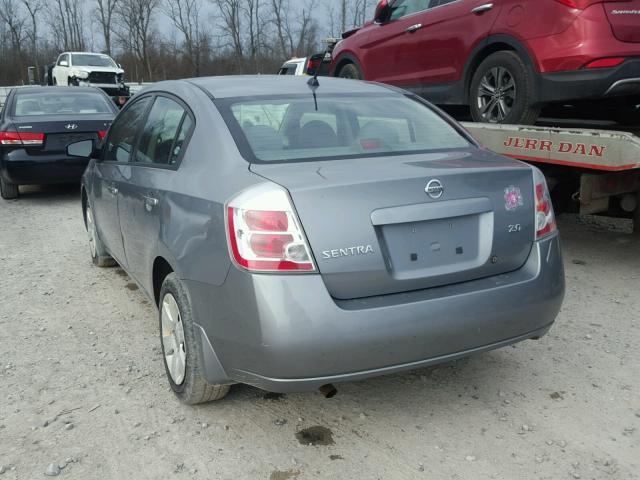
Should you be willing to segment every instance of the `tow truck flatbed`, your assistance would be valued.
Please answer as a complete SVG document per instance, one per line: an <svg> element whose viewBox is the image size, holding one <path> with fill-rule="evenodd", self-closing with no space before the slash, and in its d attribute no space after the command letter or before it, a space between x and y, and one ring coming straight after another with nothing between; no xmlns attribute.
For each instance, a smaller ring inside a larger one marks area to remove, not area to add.
<svg viewBox="0 0 640 480"><path fill-rule="evenodd" d="M586 214L606 213L634 218L634 231L640 234L640 135L640 130L621 131L602 124L598 128L570 126L565 127L545 126L507 125L463 122L463 126L484 146L500 154L534 164L543 170L555 195L558 206L564 207L572 202L579 204L579 213Z"/></svg>
<svg viewBox="0 0 640 480"><path fill-rule="evenodd" d="M464 127L479 141L489 149L506 156L527 161L604 171L622 171L640 168L640 137L631 132L598 129L546 127L541 126L502 125L475 123L463 123Z"/></svg>

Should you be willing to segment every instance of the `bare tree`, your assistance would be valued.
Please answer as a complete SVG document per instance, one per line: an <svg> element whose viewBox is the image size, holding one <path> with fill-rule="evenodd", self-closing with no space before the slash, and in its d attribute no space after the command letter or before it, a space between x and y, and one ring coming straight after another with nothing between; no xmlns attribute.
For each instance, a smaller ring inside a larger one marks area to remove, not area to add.
<svg viewBox="0 0 640 480"><path fill-rule="evenodd" d="M143 67L147 76L146 80L151 81L153 78L153 72L151 64L152 34L151 27L156 10L160 4L160 0L120 0L118 14L119 29L115 32L125 48L134 54L139 64Z"/></svg>
<svg viewBox="0 0 640 480"><path fill-rule="evenodd" d="M24 38L25 37L24 30L26 20L19 8L16 0L0 0L0 23L4 24L10 38L11 50L9 58L13 64L13 68L18 70L17 78L22 78L23 67L24 69L22 50Z"/></svg>
<svg viewBox="0 0 640 480"><path fill-rule="evenodd" d="M97 0L97 5L96 10L103 34L105 46L104 50L110 56L112 52L111 44L112 46L112 25L115 12L120 0ZM24 0L28 2L32 0Z"/></svg>
<svg viewBox="0 0 640 480"><path fill-rule="evenodd" d="M283 56L291 56L292 52L292 40L289 22L289 0L271 0L272 13L273 17L273 22L275 25L280 51Z"/></svg>
<svg viewBox="0 0 640 480"><path fill-rule="evenodd" d="M12 48L17 55L20 56L22 52L22 45L24 38L24 30L26 19L22 16L16 0L0 0L0 20L6 27L9 33Z"/></svg>
<svg viewBox="0 0 640 480"><path fill-rule="evenodd" d="M317 25L313 18L313 14L317 8L317 0L306 0L306 1L299 16L299 28L296 36L297 38L297 43L294 50L297 55L301 55L307 53L315 41L315 37L317 29Z"/></svg>
<svg viewBox="0 0 640 480"><path fill-rule="evenodd" d="M241 0L213 0L220 13L222 23L221 27L233 50L237 60L242 60L244 57L244 49L242 37L242 26L241 22L242 16L242 4Z"/></svg>
<svg viewBox="0 0 640 480"><path fill-rule="evenodd" d="M207 35L204 31L201 19L202 0L167 0L165 11L167 15L171 18L176 28L184 36L184 45L187 51L189 61L192 68L192 72L194 76L200 76L203 44L207 42Z"/></svg>
<svg viewBox="0 0 640 480"><path fill-rule="evenodd" d="M64 50L76 50L81 51L85 49L84 19L83 2L79 0L53 0L51 6L53 15L52 22L53 31L57 33Z"/></svg>
<svg viewBox="0 0 640 480"><path fill-rule="evenodd" d="M263 43L264 21L261 15L263 4L262 0L245 0L244 11L248 26L249 48L249 53L252 63L258 71L259 67L257 60L260 55Z"/></svg>

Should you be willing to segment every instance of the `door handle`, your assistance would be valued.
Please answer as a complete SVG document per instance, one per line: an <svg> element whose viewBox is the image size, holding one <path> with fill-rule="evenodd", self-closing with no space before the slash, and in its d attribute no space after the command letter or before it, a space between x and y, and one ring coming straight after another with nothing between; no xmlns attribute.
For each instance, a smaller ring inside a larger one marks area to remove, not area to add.
<svg viewBox="0 0 640 480"><path fill-rule="evenodd" d="M112 195L117 195L119 191L118 188L113 185L109 185L108 184L107 189Z"/></svg>
<svg viewBox="0 0 640 480"><path fill-rule="evenodd" d="M478 15L479 15L493 9L494 5L493 3L487 3L476 7L471 10L471 13Z"/></svg>
<svg viewBox="0 0 640 480"><path fill-rule="evenodd" d="M406 32L411 33L413 33L422 28L424 26L421 24L415 24L413 25L412 25L406 29Z"/></svg>
<svg viewBox="0 0 640 480"><path fill-rule="evenodd" d="M146 205L147 209L147 210L151 210L154 207L158 205L159 201L157 198L149 196L143 196L145 205Z"/></svg>

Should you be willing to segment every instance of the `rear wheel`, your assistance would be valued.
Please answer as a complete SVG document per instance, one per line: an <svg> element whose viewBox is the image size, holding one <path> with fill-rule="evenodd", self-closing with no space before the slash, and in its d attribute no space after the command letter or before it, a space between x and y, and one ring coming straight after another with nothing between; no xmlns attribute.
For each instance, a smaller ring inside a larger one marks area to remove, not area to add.
<svg viewBox="0 0 640 480"><path fill-rule="evenodd" d="M18 185L6 182L3 178L0 177L0 196L4 199L16 199L19 194L19 190Z"/></svg>
<svg viewBox="0 0 640 480"><path fill-rule="evenodd" d="M540 106L534 104L535 94L535 84L532 71L516 53L511 51L501 51L491 55L484 60L477 69L472 79L469 96L471 113L474 121L488 123L534 124L538 117L540 112Z"/></svg>
<svg viewBox="0 0 640 480"><path fill-rule="evenodd" d="M191 304L187 290L174 272L165 277L160 293L159 314L160 335L165 369L171 388L179 399L186 404L192 405L221 399L226 396L230 389L230 385L212 385L206 381L201 366L200 351L197 344Z"/></svg>
<svg viewBox="0 0 640 480"><path fill-rule="evenodd" d="M91 257L94 264L99 267L111 267L116 265L116 262L108 253L105 246L100 239L98 234L92 209L88 201L86 202L85 213L86 225L88 236Z"/></svg>
<svg viewBox="0 0 640 480"><path fill-rule="evenodd" d="M341 78L360 80L363 78L362 74L359 69L356 65L352 63L348 63L342 67L339 71L337 76Z"/></svg>

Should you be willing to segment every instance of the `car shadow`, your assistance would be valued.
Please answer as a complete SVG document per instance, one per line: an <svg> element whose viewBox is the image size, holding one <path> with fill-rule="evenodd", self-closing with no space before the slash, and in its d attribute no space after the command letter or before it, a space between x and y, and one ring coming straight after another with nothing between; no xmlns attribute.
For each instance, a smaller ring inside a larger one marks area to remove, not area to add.
<svg viewBox="0 0 640 480"><path fill-rule="evenodd" d="M20 186L18 199L12 200L5 200L5 202L32 202L38 204L46 202L62 200L79 200L80 196L80 184L63 184L61 185L32 185Z"/></svg>

